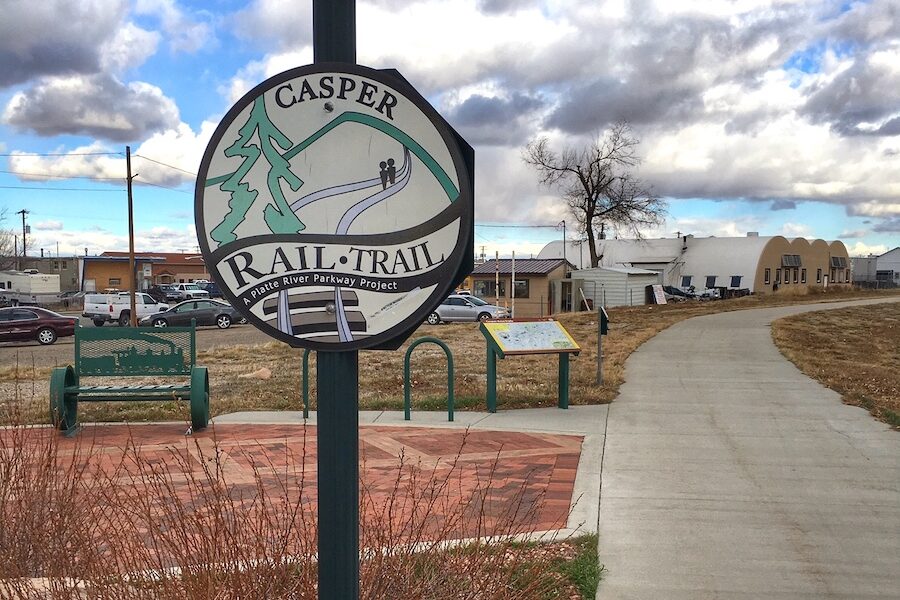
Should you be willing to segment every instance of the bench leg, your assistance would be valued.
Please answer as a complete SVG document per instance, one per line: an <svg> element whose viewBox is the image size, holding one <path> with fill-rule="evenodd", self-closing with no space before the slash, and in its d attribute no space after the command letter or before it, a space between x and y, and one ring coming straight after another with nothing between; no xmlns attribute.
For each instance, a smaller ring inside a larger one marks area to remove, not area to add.
<svg viewBox="0 0 900 600"><path fill-rule="evenodd" d="M77 427L77 395L65 393L66 388L77 385L74 369L69 366L52 369L50 385L50 413L51 421L55 428L67 433L73 432Z"/></svg>
<svg viewBox="0 0 900 600"><path fill-rule="evenodd" d="M191 373L191 385L190 398L192 429L195 431L206 428L209 420L209 381L207 367L193 366Z"/></svg>

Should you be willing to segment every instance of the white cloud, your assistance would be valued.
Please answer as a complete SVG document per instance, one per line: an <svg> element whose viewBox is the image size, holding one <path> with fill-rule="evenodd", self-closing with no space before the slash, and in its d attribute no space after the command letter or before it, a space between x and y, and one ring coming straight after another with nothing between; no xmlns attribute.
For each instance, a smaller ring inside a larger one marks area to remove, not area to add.
<svg viewBox="0 0 900 600"><path fill-rule="evenodd" d="M120 72L126 69L138 67L156 52L160 37L159 33L145 30L129 22L117 30L112 37L103 44L100 50L101 58L101 68L106 71Z"/></svg>
<svg viewBox="0 0 900 600"><path fill-rule="evenodd" d="M886 244L877 244L871 245L858 241L853 246L846 245L849 255L855 257L859 256L878 255L885 253L890 249Z"/></svg>
<svg viewBox="0 0 900 600"><path fill-rule="evenodd" d="M94 227L89 229L47 231L35 229L29 239L29 247L49 249L55 256L58 243L60 255L84 255L86 247L90 255L100 254L107 251L127 251L129 246L127 235L117 234L100 227ZM135 248L137 252L194 252L197 246L197 239L193 224L180 227L156 227L149 230L136 230L135 235Z"/></svg>
<svg viewBox="0 0 900 600"><path fill-rule="evenodd" d="M63 224L61 221L53 220L44 220L34 224L34 229L44 231L61 231L63 228Z"/></svg>
<svg viewBox="0 0 900 600"><path fill-rule="evenodd" d="M41 136L82 135L122 142L141 140L151 133L175 125L179 119L178 109L173 100L165 96L160 88L144 82L123 83L109 75L79 76L46 78L36 85L13 95L3 112L3 121L22 131L33 131Z"/></svg>
<svg viewBox="0 0 900 600"><path fill-rule="evenodd" d="M134 180L135 186L147 183L170 187L194 182L206 146L217 124L211 121L204 121L197 133L184 123L153 135L132 151L132 169L137 175ZM56 180L68 177L87 177L122 186L125 182L126 169L125 158L121 155L102 156L90 155L94 153L110 152L110 148L96 141L92 145L77 147L67 152L59 149L60 156L36 156L16 151L9 159L10 170L23 180L40 181L50 178Z"/></svg>
<svg viewBox="0 0 900 600"><path fill-rule="evenodd" d="M214 44L213 30L210 24L194 18L178 7L174 0L137 0L133 8L137 14L157 16L169 40L169 47L174 52L182 52L193 53L205 48L207 49Z"/></svg>

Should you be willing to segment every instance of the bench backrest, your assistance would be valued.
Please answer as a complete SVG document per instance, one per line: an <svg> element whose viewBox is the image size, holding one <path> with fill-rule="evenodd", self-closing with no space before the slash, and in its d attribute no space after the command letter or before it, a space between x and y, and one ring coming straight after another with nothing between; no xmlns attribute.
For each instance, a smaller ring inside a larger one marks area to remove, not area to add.
<svg viewBox="0 0 900 600"><path fill-rule="evenodd" d="M122 327L109 328L77 327L75 331L75 371L77 376L132 376L155 375L189 375L196 360L195 328L191 327L176 327L145 329Z"/></svg>

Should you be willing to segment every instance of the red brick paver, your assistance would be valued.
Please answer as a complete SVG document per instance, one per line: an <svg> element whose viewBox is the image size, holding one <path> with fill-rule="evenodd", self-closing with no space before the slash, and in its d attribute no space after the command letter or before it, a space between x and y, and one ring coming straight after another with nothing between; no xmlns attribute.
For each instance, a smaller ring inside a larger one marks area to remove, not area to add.
<svg viewBox="0 0 900 600"><path fill-rule="evenodd" d="M452 529L454 537L485 536L509 532L512 519L517 531L542 531L564 528L569 511L582 441L580 436L407 427L368 426L360 428L361 478L370 517L379 518L379 509L392 495L413 494L420 505L432 494L441 496L434 504L430 518L433 529L439 529L458 510L476 497L488 498L479 521L474 514L458 518ZM292 489L303 495L305 505L310 511L315 507L317 471L315 425L219 425L186 437L178 424L88 426L74 439L59 439L59 452L64 456L80 452L90 456L90 473L117 474L119 486L140 485L131 474L136 470L133 459L126 458L123 448L132 447L142 464L168 469L176 494L184 502L197 503L196 484L204 479L203 467L217 466L234 495L252 499L261 480L268 490ZM398 479L401 458L406 468ZM403 521L404 514L395 514L394 521Z"/></svg>

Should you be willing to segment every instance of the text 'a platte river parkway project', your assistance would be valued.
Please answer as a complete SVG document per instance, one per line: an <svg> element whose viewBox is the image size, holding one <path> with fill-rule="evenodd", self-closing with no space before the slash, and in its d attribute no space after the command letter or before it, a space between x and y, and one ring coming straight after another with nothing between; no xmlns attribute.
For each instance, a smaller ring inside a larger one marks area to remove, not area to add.
<svg viewBox="0 0 900 600"><path fill-rule="evenodd" d="M288 71L263 83L237 103L218 127L204 157L197 190L197 225L208 267L238 309L273 336L312 349L375 345L413 324L417 310L447 294L467 249L465 230L471 227L471 202L468 177L459 150L433 110L418 95L382 73L361 67L348 68L349 72L316 72L316 65Z"/></svg>

